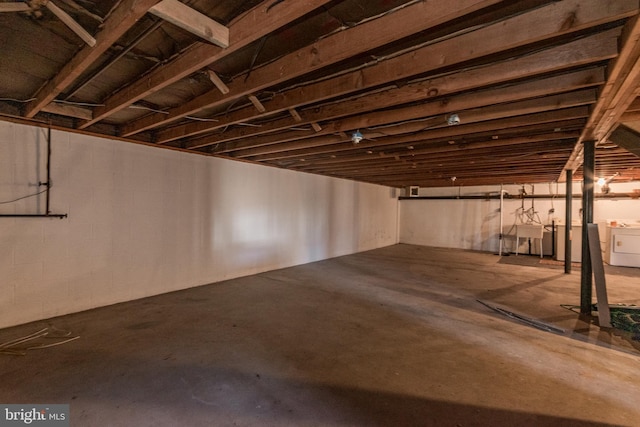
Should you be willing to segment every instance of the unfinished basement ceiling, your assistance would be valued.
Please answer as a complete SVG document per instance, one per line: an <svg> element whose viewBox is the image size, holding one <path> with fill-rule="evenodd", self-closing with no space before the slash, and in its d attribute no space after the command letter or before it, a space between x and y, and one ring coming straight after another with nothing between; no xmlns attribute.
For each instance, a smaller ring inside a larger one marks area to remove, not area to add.
<svg viewBox="0 0 640 427"><path fill-rule="evenodd" d="M0 119L29 120L71 130L118 137L137 142L295 170L398 187L528 183L560 181L567 166L580 175L582 141L598 140L596 174L620 181L640 180L640 157L608 140L620 123L640 135L640 29L638 0L407 1L403 0L351 0L185 1L181 2L228 30L228 47L223 39L211 42L149 11L161 6L173 14L181 4L176 0L55 0L51 1L96 39L93 47L82 39L43 1L0 1L0 33L4 53L0 57ZM356 144L351 140L355 132L364 138Z"/></svg>

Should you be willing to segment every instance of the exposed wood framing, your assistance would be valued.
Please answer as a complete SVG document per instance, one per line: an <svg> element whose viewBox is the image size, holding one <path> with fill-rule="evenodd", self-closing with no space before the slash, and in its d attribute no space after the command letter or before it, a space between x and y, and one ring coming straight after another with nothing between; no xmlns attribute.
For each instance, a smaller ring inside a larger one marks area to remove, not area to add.
<svg viewBox="0 0 640 427"><path fill-rule="evenodd" d="M113 95L104 101L104 106L98 107L94 110L94 119L83 123L78 127L85 128L132 104L148 95L165 87L203 68L248 45L273 31L286 25L317 8L328 3L332 0L312 0L289 3L286 8L279 9L277 14L268 13L273 0L266 0L229 24L229 36L232 43L227 49L223 49L218 46L204 43L198 43L182 55L152 72Z"/></svg>
<svg viewBox="0 0 640 427"><path fill-rule="evenodd" d="M177 0L162 0L148 11L155 15L220 47L225 48L229 47L229 29L203 14Z"/></svg>
<svg viewBox="0 0 640 427"><path fill-rule="evenodd" d="M500 83L596 62L612 58L616 55L618 31L613 30L594 36L580 39L557 47L510 60L460 72L456 75L438 77L383 92L354 101L343 101L338 106L316 108L313 113L304 112L304 120L299 112L291 113L291 108L347 94L356 90L391 83L394 79L403 78L417 74L422 70L422 64L411 59L412 54L402 55L366 68L280 93L264 104L271 114L288 110L293 118L293 122L286 119L280 119L260 129L232 129L227 131L223 140L251 136L284 128L297 124L333 118L380 108L385 108L407 102L451 94L479 87ZM260 117L253 108L245 108L227 114L215 123L199 122L182 124L157 132L157 142L163 143L187 136L196 135ZM430 53L438 56L445 48L431 48ZM566 58L560 68L557 57Z"/></svg>
<svg viewBox="0 0 640 427"><path fill-rule="evenodd" d="M434 144L444 143L452 147L459 147L460 140L464 142L468 137L484 135L484 140L494 141L493 137L501 138L505 135L512 139L517 137L511 136L513 132L525 132L531 135L555 132L554 128L560 128L564 132L575 131L587 120L575 119L552 121L544 114L534 114L517 117L513 119L507 119L506 127L502 129L497 121L481 122L462 126L462 134L453 132L449 127L435 129L416 133L415 139L404 135L392 136L366 142L366 148L370 149L411 151L416 150L423 146L430 146ZM252 155L249 151L243 154L250 154L245 158L255 161L271 161L285 159L293 159L313 155L322 157L328 154L333 155L351 151L355 149L348 136L344 134L313 138L298 142L285 143L290 149L284 152L278 149L257 151ZM572 109L557 113L564 117L570 112L571 118L581 114ZM526 126L522 126L523 120L540 120L540 123ZM457 140L452 144L450 138L455 136ZM584 107L584 119L588 115Z"/></svg>
<svg viewBox="0 0 640 427"><path fill-rule="evenodd" d="M630 13L628 6L619 11L620 15L608 16L601 9L601 4L583 2L578 8L574 2L565 2L545 7L531 12L534 16L522 15L451 39L445 40L388 60L377 65L375 71L360 70L340 79L341 86L334 85L334 96L342 87L350 91L359 90L371 86L371 81L379 83L388 82L439 69L445 63L449 66L503 50L511 49L578 30L587 25L596 25ZM214 100L206 93L186 105L176 108L168 115L159 114L141 119L126 128L123 134L128 135L149 127L176 120L203 108L218 105L229 98ZM288 68L289 61L299 61L309 50L304 50L288 56L252 74L257 79L268 79ZM577 7L581 13L580 20L576 19L572 27L564 26L564 16L573 13ZM365 49L373 46L356 38L352 39L342 34L342 42L351 46L364 44ZM261 89L252 85L248 88L243 82L239 82L234 86L230 86L233 91L235 87L241 87L236 92L244 93L247 89ZM161 133L158 141L165 142L171 139L171 135L166 136ZM321 52L322 45L311 52ZM494 76L497 81L502 75ZM557 64L557 57L551 60ZM612 31L608 36L615 37ZM199 125L191 124L192 129ZM330 50L326 55L332 57ZM307 55L307 62L312 61ZM258 74L265 74L261 78Z"/></svg>
<svg viewBox="0 0 640 427"><path fill-rule="evenodd" d="M298 123L302 122L302 118L295 108L290 108L288 110L291 116L294 120L294 121Z"/></svg>
<svg viewBox="0 0 640 427"><path fill-rule="evenodd" d="M93 49L85 48L57 19L28 23L21 14L3 14L0 39L8 41L2 61L0 115L29 120L25 113L58 127L90 134L117 135L121 139L195 153L390 186L445 186L547 182L559 179L570 158L574 167L579 167L581 141L598 139L596 162L597 173L626 180L640 177L640 158L634 155L640 130L640 0L451 0L444 2L405 0L370 0L364 9L360 0L323 0L235 2L231 0L196 4L209 26L213 17L228 29L228 48L223 48L151 15L154 11L175 20L180 12L195 13L184 0L145 3L152 13L136 23L127 9L141 0L107 0L84 4L78 22L95 34L99 57L87 58ZM356 130L365 137L356 145L350 137ZM30 3L32 14L47 2ZM581 178L581 169L569 169L576 180ZM76 105L55 100L62 94ZM452 115L459 117L459 125L449 125ZM101 42L110 33L112 45ZM144 109L125 108L139 103Z"/></svg>
<svg viewBox="0 0 640 427"><path fill-rule="evenodd" d="M617 122L632 103L638 96L638 86L640 82L640 20L637 15L627 25L622 35L622 46L619 56L613 61L607 82L602 91L599 99L581 136L558 179L563 182L566 176L564 169L576 170L583 164L583 149L582 142L589 140L600 141L608 137L614 129Z"/></svg>
<svg viewBox="0 0 640 427"><path fill-rule="evenodd" d="M266 108L264 106L257 97L253 95L249 95L248 98L258 112L262 113L266 112Z"/></svg>
<svg viewBox="0 0 640 427"><path fill-rule="evenodd" d="M610 141L619 146L625 149L636 156L640 158L640 133L636 132L633 130L621 124L616 130L611 133L610 137Z"/></svg>
<svg viewBox="0 0 640 427"><path fill-rule="evenodd" d="M35 99L26 105L24 115L29 118L33 117L45 106L55 99L55 97L68 87L86 70L148 11L159 0L123 0L105 23L103 29L96 35L96 45L92 47L86 46L65 65L59 73L34 95Z"/></svg>
<svg viewBox="0 0 640 427"><path fill-rule="evenodd" d="M478 114L471 110L484 107L496 109L503 112L498 104L510 102L594 86L604 81L604 71L600 68L595 68L555 77L513 85L509 88L489 89L484 91L448 98L445 103L438 99L413 106L355 115L360 110L346 101L342 104L328 107L339 108L345 116L350 112L350 117L334 122L324 123L324 134L384 125L400 121L417 120L437 116L441 117L433 119L434 124L418 123L418 128L441 126L446 124L445 113L459 112L463 123L476 121ZM571 100L585 100L592 103L596 98L591 90L577 96L573 93L564 95L559 95L551 101L567 107L576 105ZM190 148L230 141L228 133L221 136L196 139L188 144ZM253 139L241 136L244 140L234 145L235 149L251 146ZM279 141L280 133L273 136L266 135L274 143ZM351 104L375 101L368 99L355 99ZM532 100L531 104L537 104L540 100ZM325 114L326 117L334 117L334 114ZM383 103L385 96L381 96Z"/></svg>
<svg viewBox="0 0 640 427"><path fill-rule="evenodd" d="M207 70L207 73L209 78L212 82L223 95L228 93L229 92L229 88L215 72L211 70Z"/></svg>
<svg viewBox="0 0 640 427"><path fill-rule="evenodd" d="M185 104L170 110L168 114L158 114L145 117L125 126L122 133L126 136L172 122L204 109L221 105L313 71L326 67L348 58L358 52L391 43L416 32L423 31L457 18L473 11L500 2L493 0L456 0L460 8L454 8L452 2L434 4L419 2L399 11L334 34L298 51L285 56L253 72L246 80L239 79L229 84L230 92L223 97L213 91L200 96ZM454 51L468 54L470 49L462 49L457 45ZM442 67L442 57L431 61L437 60ZM385 27L387 31L379 31L379 27Z"/></svg>
<svg viewBox="0 0 640 427"><path fill-rule="evenodd" d="M44 107L41 111L64 116L77 118L85 120L90 120L92 117L92 109L68 104L52 102Z"/></svg>
<svg viewBox="0 0 640 427"><path fill-rule="evenodd" d="M2 2L4 3L0 3L0 12L9 12L7 13L16 12L23 12L30 11L31 9L29 5L25 2L12 2L6 3Z"/></svg>
<svg viewBox="0 0 640 427"><path fill-rule="evenodd" d="M48 0L45 4L46 7L64 23L86 43L91 47L94 47L97 43L95 38L85 30L82 26L63 10L54 3Z"/></svg>

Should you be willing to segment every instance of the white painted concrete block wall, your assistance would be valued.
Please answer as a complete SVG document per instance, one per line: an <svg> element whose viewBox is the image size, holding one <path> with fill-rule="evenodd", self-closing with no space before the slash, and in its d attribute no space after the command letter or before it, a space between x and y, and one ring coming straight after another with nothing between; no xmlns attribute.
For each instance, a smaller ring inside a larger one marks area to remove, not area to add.
<svg viewBox="0 0 640 427"><path fill-rule="evenodd" d="M499 252L500 200L416 200L400 200L400 242L430 246ZM548 183L525 187L528 194L546 194L557 195L556 199L534 199L533 206L539 219L544 224L551 224L552 220L563 223L565 219L565 183ZM596 199L594 207L594 223L618 218L631 219L640 219L640 199ZM499 194L500 186L480 186L460 188L420 188L420 196L443 196ZM523 206L521 200L506 199L504 205L504 234L515 235L514 224L519 221L516 211ZM611 192L629 193L635 188L640 188L640 182L611 183ZM580 221L581 199L573 199L572 216L574 221ZM503 189L512 195L517 195L521 186L505 185ZM515 250L513 239L505 238L506 250ZM551 239L545 237L545 254L551 254ZM573 182L573 194L580 194L582 190L579 182ZM524 209L532 208L532 199L524 199ZM522 239L520 250L526 250L526 239Z"/></svg>
<svg viewBox="0 0 640 427"><path fill-rule="evenodd" d="M0 327L8 326L222 280L371 249L397 243L397 197L390 188L171 151L65 132L53 131L51 211L55 213L69 213L68 219L34 218L0 218ZM46 180L46 130L0 121L0 202L38 192L37 182ZM43 195L0 206L0 213L43 213L45 199Z"/></svg>

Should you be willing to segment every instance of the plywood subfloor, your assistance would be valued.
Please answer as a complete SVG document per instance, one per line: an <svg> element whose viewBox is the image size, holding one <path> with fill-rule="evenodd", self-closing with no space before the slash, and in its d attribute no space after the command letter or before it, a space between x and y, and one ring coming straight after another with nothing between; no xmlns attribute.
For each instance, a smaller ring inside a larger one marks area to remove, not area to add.
<svg viewBox="0 0 640 427"><path fill-rule="evenodd" d="M579 302L579 272L565 276L561 267L504 263L493 254L405 245L390 247L159 296L0 331L1 343L51 325L71 332L81 338L56 347L28 351L25 356L0 355L0 403L70 403L73 426L352 426L431 425L436 426L529 425L542 426L637 425L640 415L639 355L629 338L599 329L594 323L560 306ZM611 303L639 303L640 269L625 269L607 275ZM546 332L506 318L477 303L478 299L497 304L567 330L563 335Z"/></svg>

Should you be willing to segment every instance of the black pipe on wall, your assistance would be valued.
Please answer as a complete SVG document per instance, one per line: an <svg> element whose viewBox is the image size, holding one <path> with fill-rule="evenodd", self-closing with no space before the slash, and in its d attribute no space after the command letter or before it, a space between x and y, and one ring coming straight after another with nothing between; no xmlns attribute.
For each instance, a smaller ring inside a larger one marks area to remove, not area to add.
<svg viewBox="0 0 640 427"><path fill-rule="evenodd" d="M61 219L65 218L69 215L67 214L0 214L0 217L6 217L27 218L57 218Z"/></svg>
<svg viewBox="0 0 640 427"><path fill-rule="evenodd" d="M458 199L463 200L500 200L500 194L491 194L489 195L471 195L449 196L422 196L414 197L400 196L398 200L454 200ZM556 199L560 197L567 197L564 195L558 195L544 194L519 196L521 195L514 196L505 194L504 199L512 200L529 199ZM593 196L597 199L610 199L629 198L636 197L629 193L608 193L604 194L596 194ZM582 194L572 194L571 198L582 199Z"/></svg>
<svg viewBox="0 0 640 427"><path fill-rule="evenodd" d="M46 196L46 205L44 214L0 214L0 217L27 218L43 218L50 217L63 219L67 217L67 214L52 214L50 211L50 201L51 179L51 155L52 151L51 144L51 128L49 126L47 136L47 157L46 172L47 178L46 182L39 182L39 186L46 186L45 194Z"/></svg>
<svg viewBox="0 0 640 427"><path fill-rule="evenodd" d="M50 200L51 178L51 129L49 126L47 134L47 168L46 166L47 179L45 184L46 186L46 205L45 212L47 215L50 214Z"/></svg>

